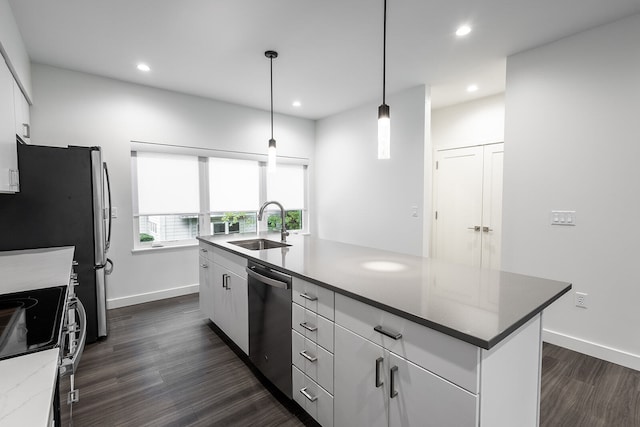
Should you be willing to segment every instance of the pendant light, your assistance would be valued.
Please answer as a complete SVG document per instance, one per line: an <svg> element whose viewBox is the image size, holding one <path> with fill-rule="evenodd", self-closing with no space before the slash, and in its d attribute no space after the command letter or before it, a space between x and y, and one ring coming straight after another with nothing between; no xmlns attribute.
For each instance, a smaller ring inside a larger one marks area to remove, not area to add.
<svg viewBox="0 0 640 427"><path fill-rule="evenodd" d="M382 103L378 109L378 159L390 159L390 111L389 107L386 103L386 32L387 10L387 0L384 0L383 40L383 94Z"/></svg>
<svg viewBox="0 0 640 427"><path fill-rule="evenodd" d="M265 56L270 60L270 94L271 102L270 106L271 122L271 137L268 144L268 161L267 168L268 172L275 172L276 168L276 142L273 136L273 70L272 66L273 62L273 59L278 57L278 53L275 51L269 50L265 52Z"/></svg>

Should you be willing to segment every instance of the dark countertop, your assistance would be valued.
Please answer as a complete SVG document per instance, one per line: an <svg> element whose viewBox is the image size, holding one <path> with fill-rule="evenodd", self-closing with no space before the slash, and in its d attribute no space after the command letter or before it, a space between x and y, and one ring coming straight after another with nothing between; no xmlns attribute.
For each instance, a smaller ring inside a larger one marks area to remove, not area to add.
<svg viewBox="0 0 640 427"><path fill-rule="evenodd" d="M198 240L304 279L405 318L482 348L488 350L571 289L570 283L493 270L487 270L443 262L437 260L314 238L310 236L294 235L288 237L289 247L254 251L245 249L227 242L255 238L255 234L235 235L201 236ZM259 236L279 241L279 233Z"/></svg>

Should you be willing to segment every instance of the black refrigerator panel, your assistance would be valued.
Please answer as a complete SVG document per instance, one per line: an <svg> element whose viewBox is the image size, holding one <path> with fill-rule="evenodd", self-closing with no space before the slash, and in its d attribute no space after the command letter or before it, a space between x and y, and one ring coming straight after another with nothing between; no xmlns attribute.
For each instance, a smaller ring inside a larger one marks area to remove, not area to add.
<svg viewBox="0 0 640 427"><path fill-rule="evenodd" d="M18 166L20 173L20 192L15 194L0 194L0 250L26 249L59 246L75 246L75 260L79 263L75 269L79 283L75 291L86 309L88 318L87 331L87 343L97 340L96 289L94 263L95 253L92 182L91 147L61 148L18 144Z"/></svg>

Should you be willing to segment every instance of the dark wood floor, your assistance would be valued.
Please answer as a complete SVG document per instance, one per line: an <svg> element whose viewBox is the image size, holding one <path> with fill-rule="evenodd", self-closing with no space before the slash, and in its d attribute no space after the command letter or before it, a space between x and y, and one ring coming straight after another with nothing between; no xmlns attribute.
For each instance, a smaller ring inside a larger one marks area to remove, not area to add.
<svg viewBox="0 0 640 427"><path fill-rule="evenodd" d="M106 340L86 346L76 377L76 384L80 391L80 401L73 406L73 425L78 427L93 426L311 426L317 425L294 404L287 404L285 397L280 401L258 380L252 371L214 331L211 322L205 321L199 311L197 294L108 311L110 333Z"/></svg>
<svg viewBox="0 0 640 427"><path fill-rule="evenodd" d="M74 425L78 427L92 426L317 426L299 407L281 396L277 398L272 395L273 388L257 379L254 371L238 355L239 350L218 335L210 322L203 320L198 308L197 294L109 311L110 331L108 339L87 346L75 381L80 390L80 400L73 408ZM545 343L543 351L541 427L607 427L640 426L640 372L635 371Z"/></svg>
<svg viewBox="0 0 640 427"><path fill-rule="evenodd" d="M576 426L585 427L640 427L640 372L569 350L545 343L543 348L541 402L541 426L546 427Z"/></svg>

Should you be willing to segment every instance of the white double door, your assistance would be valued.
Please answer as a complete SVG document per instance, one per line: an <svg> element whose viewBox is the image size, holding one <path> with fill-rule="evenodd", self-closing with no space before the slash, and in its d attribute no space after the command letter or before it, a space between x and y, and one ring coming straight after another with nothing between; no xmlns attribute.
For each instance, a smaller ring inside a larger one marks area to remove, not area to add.
<svg viewBox="0 0 640 427"><path fill-rule="evenodd" d="M434 184L434 197L435 217L434 226L433 257L452 262L486 268L499 269L500 263L502 208L502 187L504 143L480 146L442 150L437 151Z"/></svg>

